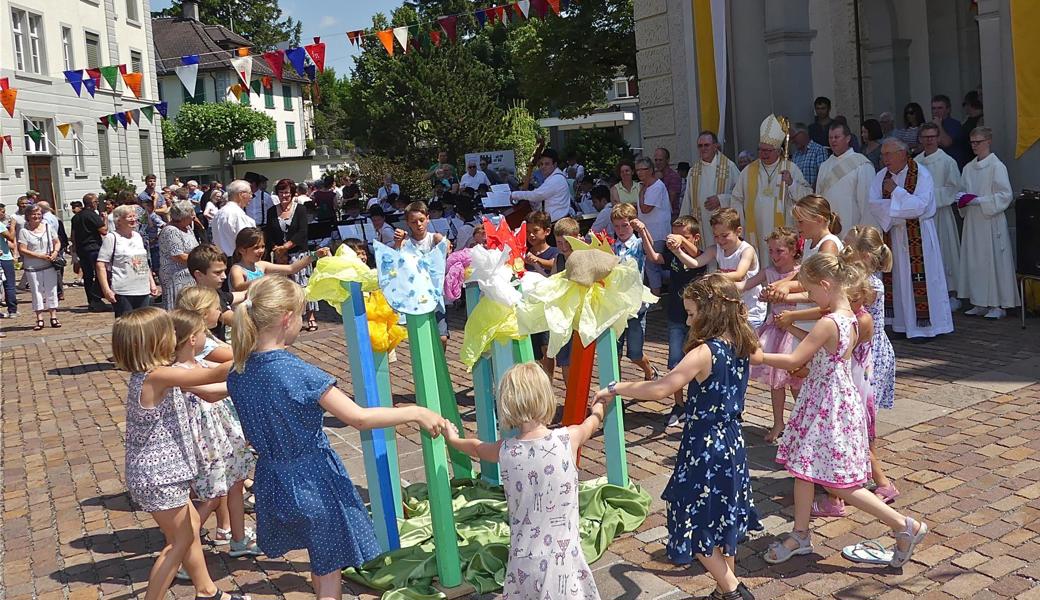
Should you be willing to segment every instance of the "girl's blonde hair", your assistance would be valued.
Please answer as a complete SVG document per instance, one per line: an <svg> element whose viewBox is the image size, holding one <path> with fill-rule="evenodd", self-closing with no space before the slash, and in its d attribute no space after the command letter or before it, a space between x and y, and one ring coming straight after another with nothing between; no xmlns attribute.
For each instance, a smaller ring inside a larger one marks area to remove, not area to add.
<svg viewBox="0 0 1040 600"><path fill-rule="evenodd" d="M682 292L682 299L692 301L697 307L697 314L691 325L684 351L688 352L713 338L721 338L731 343L738 357L748 357L759 347L758 338L748 320L748 310L734 284L719 273L715 273L704 277L688 285Z"/></svg>
<svg viewBox="0 0 1040 600"><path fill-rule="evenodd" d="M176 300L176 307L203 315L206 311L220 307L220 298L216 290L207 287L199 286L192 286L183 289L178 296Z"/></svg>
<svg viewBox="0 0 1040 600"><path fill-rule="evenodd" d="M207 329L205 321L199 312L184 308L177 308L170 312L170 316L172 320L176 336L176 348L180 348L184 344L194 335L207 332Z"/></svg>
<svg viewBox="0 0 1040 600"><path fill-rule="evenodd" d="M131 372L147 372L157 367L170 365L174 356L176 345L176 335L173 322L165 310L155 307L147 307L138 309L124 315L114 322L112 334L112 348L114 361L118 368Z"/></svg>
<svg viewBox="0 0 1040 600"><path fill-rule="evenodd" d="M837 235L842 231L842 226L840 217L837 213L832 211L829 203L824 196L817 194L809 194L796 202L793 211L798 212L806 216L824 220L830 233Z"/></svg>
<svg viewBox="0 0 1040 600"><path fill-rule="evenodd" d="M847 260L863 263L864 268L868 269L870 273L879 272L890 272L893 264L893 256L889 247L885 244L882 233L877 227L858 225L852 228L846 237L843 253ZM864 256L868 257L866 261L862 260Z"/></svg>
<svg viewBox="0 0 1040 600"><path fill-rule="evenodd" d="M801 283L817 285L823 281L829 281L841 287L846 294L858 286L866 276L865 272L854 263L842 257L823 253L818 253L803 262L798 274L798 279Z"/></svg>
<svg viewBox="0 0 1040 600"><path fill-rule="evenodd" d="M265 276L255 281L248 289L246 299L235 308L233 326L231 334L235 372L244 372L246 362L256 347L258 335L261 331L273 326L288 313L302 314L305 304L305 294L303 288L288 278L281 276Z"/></svg>
<svg viewBox="0 0 1040 600"><path fill-rule="evenodd" d="M498 394L498 402L499 416L506 427L518 427L529 421L545 424L551 423L555 415L557 403L550 380L543 369L535 361L515 365L505 372L499 385Z"/></svg>

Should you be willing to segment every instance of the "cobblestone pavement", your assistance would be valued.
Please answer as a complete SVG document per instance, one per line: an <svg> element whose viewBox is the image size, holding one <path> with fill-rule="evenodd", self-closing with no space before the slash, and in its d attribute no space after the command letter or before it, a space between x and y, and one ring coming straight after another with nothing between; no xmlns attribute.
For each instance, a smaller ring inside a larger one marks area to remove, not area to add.
<svg viewBox="0 0 1040 600"><path fill-rule="evenodd" d="M896 408L879 415L878 452L903 493L895 506L929 521L933 532L903 569L852 565L840 557L840 548L859 539L884 536L884 528L854 509L849 518L814 520L816 553L769 568L760 556L774 535L791 529L791 480L772 460L776 449L761 439L771 421L768 392L757 384L748 390L745 431L754 479L755 500L767 530L743 545L738 556L739 573L760 600L772 598L1040 598L1040 383L1040 322L1032 318L1024 331L1014 317L995 323L957 316L957 333L920 345L897 339L898 372ZM162 537L147 513L132 512L122 480L125 380L109 361L111 314L84 313L82 289L71 288L61 315L65 327L34 332L29 314L0 322L8 337L0 340L2 419L2 520L0 524L0 598L130 598L141 594ZM625 407L630 475L655 497L651 515L639 530L621 537L593 567L604 598L683 598L708 592L712 583L699 567L678 568L664 557L665 513L659 495L671 471L680 431L663 427L665 404L646 402ZM209 552L207 559L212 576L224 590L239 589L256 597L312 598L305 553L295 552L280 559L231 559L223 552ZM340 378L340 385L349 390L342 336L334 312L325 309L320 331L302 335L295 351ZM358 434L330 418L328 432L357 484L364 484ZM399 437L402 477L409 482L423 479L417 431L404 427ZM475 428L470 378L456 361L450 368L468 428ZM655 365L664 366L666 351L662 312L650 315L647 348ZM393 371L396 402L411 403L412 384L406 347ZM585 454L583 478L604 473L601 438L595 438ZM452 311L450 357L461 338L462 313ZM373 598L371 591L346 585L345 597ZM191 597L192 587L176 583L170 596ZM624 377L637 376L626 362Z"/></svg>

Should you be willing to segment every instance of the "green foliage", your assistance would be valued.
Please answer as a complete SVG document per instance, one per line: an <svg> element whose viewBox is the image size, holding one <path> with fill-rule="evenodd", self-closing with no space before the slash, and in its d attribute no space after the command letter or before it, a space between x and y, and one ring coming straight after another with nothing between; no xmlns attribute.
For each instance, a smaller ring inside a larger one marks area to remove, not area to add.
<svg viewBox="0 0 1040 600"><path fill-rule="evenodd" d="M318 74L316 81L319 91L314 103L314 139L331 141L344 139L348 126L346 105L350 92L350 80L338 77L334 69L327 66L322 73Z"/></svg>
<svg viewBox="0 0 1040 600"><path fill-rule="evenodd" d="M251 41L255 52L271 50L279 42L288 42L290 46L299 46L301 36L301 22L290 17L284 17L277 0L237 0L233 2L225 0L198 0L199 16L201 22L212 25L221 25L230 29ZM178 17L182 15L181 0L173 0L170 7L156 13L155 16Z"/></svg>
<svg viewBox="0 0 1040 600"><path fill-rule="evenodd" d="M429 180L426 176L426 170L421 167L416 167L408 163L378 155L360 156L357 163L360 169L360 185L366 194L374 194L382 183L385 175L390 174L399 186L403 195L407 195L413 200L425 200L432 196L432 187Z"/></svg>
<svg viewBox="0 0 1040 600"><path fill-rule="evenodd" d="M514 150L517 166L517 177L521 178L526 175L527 161L536 148L538 137L544 134L534 117L530 114L522 101L516 101L506 112L503 119L502 129L503 134L501 140L495 145L495 149Z"/></svg>
<svg viewBox="0 0 1040 600"><path fill-rule="evenodd" d="M243 147L249 142L268 138L276 132L276 122L269 116L234 102L219 102L202 104L187 104L182 106L172 124L173 138L184 151L214 150L223 154Z"/></svg>
<svg viewBox="0 0 1040 600"><path fill-rule="evenodd" d="M164 156L167 158L179 158L184 157L187 153L180 141L178 137L178 130L172 121L165 119L161 119L161 128L163 143Z"/></svg>
<svg viewBox="0 0 1040 600"><path fill-rule="evenodd" d="M114 174L108 177L101 177L100 182L103 192L99 200L110 199L115 199L121 191L125 191L136 192L136 186L119 174Z"/></svg>
<svg viewBox="0 0 1040 600"><path fill-rule="evenodd" d="M629 145L618 128L580 130L569 136L565 144L562 156L567 156L574 154L581 156L587 174L600 175L612 173L622 158L632 159L632 153Z"/></svg>

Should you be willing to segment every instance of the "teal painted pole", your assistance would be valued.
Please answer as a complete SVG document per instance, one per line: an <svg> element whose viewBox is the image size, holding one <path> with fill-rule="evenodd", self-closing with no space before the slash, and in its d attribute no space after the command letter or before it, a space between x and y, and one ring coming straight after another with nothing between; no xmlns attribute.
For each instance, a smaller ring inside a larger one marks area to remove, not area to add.
<svg viewBox="0 0 1040 600"><path fill-rule="evenodd" d="M482 355L473 367L472 373L477 425L477 435L482 442L493 443L499 440L496 407L496 390L490 358ZM499 471L497 463L481 460L481 476L484 481L493 485L499 485ZM473 312L480 298L479 286L470 283L466 288L466 297L467 315Z"/></svg>
<svg viewBox="0 0 1040 600"><path fill-rule="evenodd" d="M400 520L404 517L403 508L399 462L399 457L396 440L396 428L386 428L386 442L388 464L391 475L391 488L395 517ZM376 380L379 393L380 407L393 408L392 394L389 373L389 366L387 353L379 352L374 352Z"/></svg>
<svg viewBox="0 0 1040 600"><path fill-rule="evenodd" d="M604 448L608 482L615 485L627 487L629 481L627 465L627 457L624 433L623 406L620 398L616 397L607 402L604 425ZM609 328L597 339L596 346L598 365L598 378L600 387L605 387L609 382L620 380L620 374L616 334Z"/></svg>

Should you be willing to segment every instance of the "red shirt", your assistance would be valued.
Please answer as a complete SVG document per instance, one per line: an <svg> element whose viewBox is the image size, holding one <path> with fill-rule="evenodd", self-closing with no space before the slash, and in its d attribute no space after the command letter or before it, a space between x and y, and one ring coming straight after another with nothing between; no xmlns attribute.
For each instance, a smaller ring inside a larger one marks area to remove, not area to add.
<svg viewBox="0 0 1040 600"><path fill-rule="evenodd" d="M663 182L668 192L671 205L672 219L676 218L679 214L681 207L682 199L681 197L682 179L678 172L668 166L661 174L660 178Z"/></svg>

